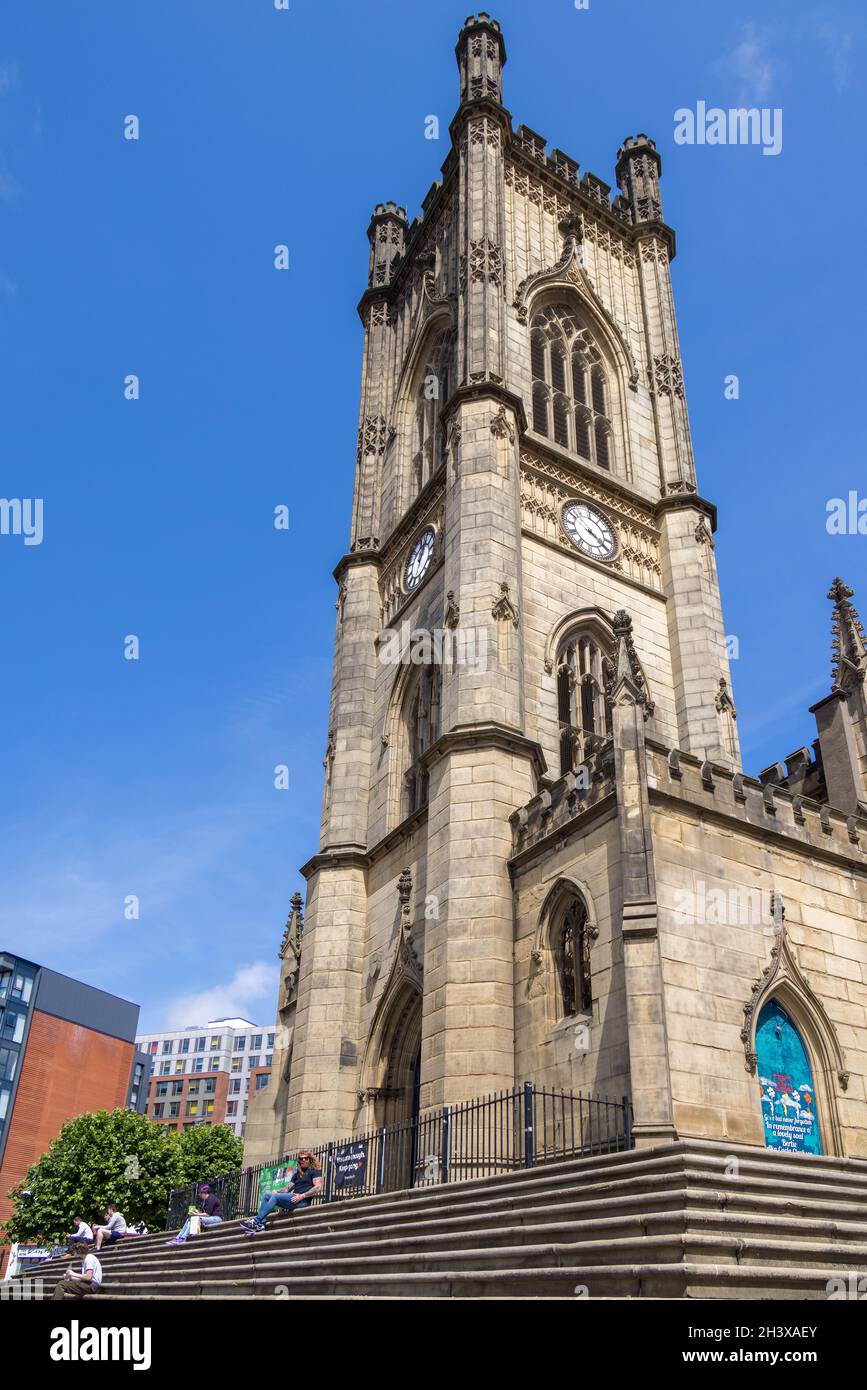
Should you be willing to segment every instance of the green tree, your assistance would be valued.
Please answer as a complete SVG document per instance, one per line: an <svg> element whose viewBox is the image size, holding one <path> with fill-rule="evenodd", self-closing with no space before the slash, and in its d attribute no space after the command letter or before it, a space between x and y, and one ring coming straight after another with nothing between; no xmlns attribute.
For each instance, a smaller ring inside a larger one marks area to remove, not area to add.
<svg viewBox="0 0 867 1390"><path fill-rule="evenodd" d="M214 1126L198 1124L176 1136L180 1156L182 1175L181 1181L177 1186L203 1182L209 1179L235 1172L241 1169L243 1160L243 1140L235 1136L229 1125Z"/></svg>
<svg viewBox="0 0 867 1390"><path fill-rule="evenodd" d="M30 1167L24 1180L8 1194L16 1209L3 1228L7 1238L53 1240L69 1232L75 1214L90 1222L98 1220L109 1201L117 1205L131 1224L141 1220L158 1229L164 1226L169 1190L186 1182L181 1136L130 1110L118 1109L112 1112L86 1113L67 1123L39 1161ZM32 1201L21 1195L30 1190Z"/></svg>

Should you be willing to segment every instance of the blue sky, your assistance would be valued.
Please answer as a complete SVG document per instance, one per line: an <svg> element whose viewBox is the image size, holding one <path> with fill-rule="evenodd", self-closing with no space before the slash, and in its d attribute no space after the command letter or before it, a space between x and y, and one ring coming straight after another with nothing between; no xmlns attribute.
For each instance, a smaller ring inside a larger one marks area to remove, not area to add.
<svg viewBox="0 0 867 1390"><path fill-rule="evenodd" d="M393 197L414 216L447 151L446 128L458 101L453 45L468 6L294 1L282 12L269 0L91 0L86 9L49 0L7 0L0 37L0 392L3 496L45 498L43 545L0 537L3 626L0 945L141 1002L143 1029L239 1012L265 1024L273 1018L277 944L299 867L316 848L334 620L333 567L345 547L351 499L362 334L354 308L366 282L368 219L374 203ZM863 277L848 270L863 240L864 20L860 3L697 5L686 0L595 0L582 12L569 0L505 1L492 11L506 34L505 102L513 114L609 183L622 137L645 130L661 148L665 215L679 236L674 280L701 491L720 506L717 552L727 629L740 642L733 682L747 770L754 772L815 736L807 706L830 688L829 583L838 572L855 588L867 617L866 537L827 535L826 500L864 488ZM783 108L783 153L766 158L757 147L675 146L674 110L699 102ZM274 244L290 246L290 271L273 270ZM141 376L141 400L123 400L126 374ZM273 789L275 764L290 765L291 790ZM140 636L141 660L123 660L123 637ZM140 116L140 141L122 139L126 115ZM440 116L443 139L424 139L426 115ZM273 530L273 508L289 505L289 531ZM724 400L723 378L739 375L740 400ZM138 923L122 914L128 894L142 903Z"/></svg>

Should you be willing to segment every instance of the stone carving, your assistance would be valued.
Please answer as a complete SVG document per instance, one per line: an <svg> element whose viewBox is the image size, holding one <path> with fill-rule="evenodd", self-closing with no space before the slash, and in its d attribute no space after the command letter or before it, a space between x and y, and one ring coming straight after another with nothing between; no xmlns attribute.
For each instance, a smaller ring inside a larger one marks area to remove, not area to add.
<svg viewBox="0 0 867 1390"><path fill-rule="evenodd" d="M725 678L720 677L718 692L715 698L715 705L718 712L728 714L733 719L737 718L736 710Z"/></svg>
<svg viewBox="0 0 867 1390"><path fill-rule="evenodd" d="M492 419L490 426L492 433L497 437L501 439L508 439L509 443L514 443L516 437L514 429L510 422L506 413L505 407L502 404L499 409Z"/></svg>
<svg viewBox="0 0 867 1390"><path fill-rule="evenodd" d="M867 669L867 648L862 625L858 614L850 600L854 597L854 590L850 588L839 577L834 580L827 596L834 604L832 632L832 679L834 689L847 691L864 682Z"/></svg>
<svg viewBox="0 0 867 1390"><path fill-rule="evenodd" d="M655 706L650 696L646 678L635 648L631 618L625 610L620 610L614 615L613 628L616 644L615 658L610 664L606 681L605 695L608 701L612 700L617 687L624 679L630 682L636 694L636 701L643 707L645 719L650 718L653 714Z"/></svg>
<svg viewBox="0 0 867 1390"><path fill-rule="evenodd" d="M460 612L459 606L455 600L454 591L449 590L447 594L447 604L443 622L444 629L453 630L457 628L459 624Z"/></svg>
<svg viewBox="0 0 867 1390"><path fill-rule="evenodd" d="M663 395L675 396L682 399L684 395L684 391L681 362L678 356L665 353L653 356L653 365L649 372L651 391Z"/></svg>
<svg viewBox="0 0 867 1390"><path fill-rule="evenodd" d="M500 584L500 594L492 608L492 617L497 621L510 622L516 630L519 625L519 616L518 611L512 602L509 595L509 585L505 581Z"/></svg>
<svg viewBox="0 0 867 1390"><path fill-rule="evenodd" d="M696 525L694 532L695 539L697 543L706 545L713 550L715 545L711 531L704 517L701 517Z"/></svg>
<svg viewBox="0 0 867 1390"><path fill-rule="evenodd" d="M364 454L373 453L380 455L384 452L387 439L387 423L383 416L377 415L364 417L358 430L357 447L357 457L359 461Z"/></svg>

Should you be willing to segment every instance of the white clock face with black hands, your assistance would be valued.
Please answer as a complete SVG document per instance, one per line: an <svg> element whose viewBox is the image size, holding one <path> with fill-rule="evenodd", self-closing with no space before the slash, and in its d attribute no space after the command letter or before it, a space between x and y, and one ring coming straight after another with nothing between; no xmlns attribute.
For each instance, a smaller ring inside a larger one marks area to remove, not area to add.
<svg viewBox="0 0 867 1390"><path fill-rule="evenodd" d="M616 549L616 542L613 530L606 518L586 503L572 503L565 508L563 514L563 526L570 538L579 550L590 557L600 560L612 559Z"/></svg>
<svg viewBox="0 0 867 1390"><path fill-rule="evenodd" d="M420 583L430 566L434 551L435 537L433 530L427 529L420 537L413 547L406 564L405 575L405 585L407 590L413 590Z"/></svg>

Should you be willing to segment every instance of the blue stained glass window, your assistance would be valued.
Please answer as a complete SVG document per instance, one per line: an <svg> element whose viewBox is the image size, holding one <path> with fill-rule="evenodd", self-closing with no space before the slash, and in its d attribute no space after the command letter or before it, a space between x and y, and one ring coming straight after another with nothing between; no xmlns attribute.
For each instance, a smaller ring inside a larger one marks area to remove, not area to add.
<svg viewBox="0 0 867 1390"><path fill-rule="evenodd" d="M811 1066L808 1054L797 1028L785 1010L773 998L761 1009L756 1031L757 1073L766 1146L792 1152L822 1154L822 1147Z"/></svg>

